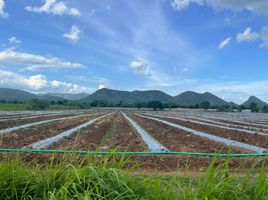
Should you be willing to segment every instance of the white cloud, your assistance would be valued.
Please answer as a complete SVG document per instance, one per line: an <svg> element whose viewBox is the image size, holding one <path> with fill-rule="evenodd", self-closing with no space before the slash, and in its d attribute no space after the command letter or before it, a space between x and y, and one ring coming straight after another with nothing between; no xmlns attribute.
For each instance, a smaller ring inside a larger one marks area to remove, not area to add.
<svg viewBox="0 0 268 200"><path fill-rule="evenodd" d="M74 42L75 42L79 41L81 33L81 31L76 25L72 25L69 31L70 32L68 32L64 34L63 33L63 37L67 38Z"/></svg>
<svg viewBox="0 0 268 200"><path fill-rule="evenodd" d="M92 89L75 84L71 83L63 82L56 80L49 81L45 75L40 74L32 76L27 77L10 71L4 71L0 70L0 86L3 87L8 87L27 90L29 91L42 92L58 92L75 93L90 92L93 90Z"/></svg>
<svg viewBox="0 0 268 200"><path fill-rule="evenodd" d="M184 67L180 70L183 72L187 72L191 69L188 67Z"/></svg>
<svg viewBox="0 0 268 200"><path fill-rule="evenodd" d="M244 31L243 33L238 33L236 37L236 39L238 42L247 41L247 42L254 41L258 39L259 39L260 36L259 33L255 32L252 32L252 29L249 27L247 27Z"/></svg>
<svg viewBox="0 0 268 200"><path fill-rule="evenodd" d="M239 42L248 42L259 41L262 43L259 46L262 48L268 48L268 26L264 27L263 26L260 32L253 32L251 28L249 27L245 29L243 33L238 33L236 37L236 40Z"/></svg>
<svg viewBox="0 0 268 200"><path fill-rule="evenodd" d="M17 39L17 38L13 36L14 37L9 38L9 42L13 44L17 44L22 42L21 41Z"/></svg>
<svg viewBox="0 0 268 200"><path fill-rule="evenodd" d="M12 49L8 49L1 52L0 53L0 64L5 65L21 65L26 66L25 70L32 71L38 70L44 68L58 69L67 68L84 68L85 66L79 63L74 63L67 61L54 57L45 57L43 56L26 53L13 51Z"/></svg>
<svg viewBox="0 0 268 200"><path fill-rule="evenodd" d="M178 9L176 10L181 10L189 6L190 2L189 0L172 0L171 3L173 8Z"/></svg>
<svg viewBox="0 0 268 200"><path fill-rule="evenodd" d="M63 2L57 2L57 0L45 0L45 2L41 7L37 7L29 6L25 7L26 10L32 12L40 13L44 13L56 15L66 15L79 16L81 15L80 11L76 8L70 8Z"/></svg>
<svg viewBox="0 0 268 200"><path fill-rule="evenodd" d="M227 38L221 42L218 46L219 49L221 49L225 47L230 44L231 41L231 37L229 37Z"/></svg>
<svg viewBox="0 0 268 200"><path fill-rule="evenodd" d="M145 64L139 61L134 60L136 61L131 61L129 64L130 67L134 69L138 69L144 67L145 65Z"/></svg>
<svg viewBox="0 0 268 200"><path fill-rule="evenodd" d="M171 5L172 5L174 9L181 10L186 8L192 3L194 3L200 5L205 5L210 7L217 11L223 9L229 9L234 11L247 10L253 13L260 14L268 14L268 1L264 0L171 0Z"/></svg>
<svg viewBox="0 0 268 200"><path fill-rule="evenodd" d="M148 80L147 85L149 87L152 85L162 87L166 87L174 85L174 82L176 82L176 77L168 75L159 71L151 66L152 65L146 64L149 62L147 62L143 59L142 59L143 61L136 60L132 61L129 63L129 67L134 70L135 73L147 79Z"/></svg>
<svg viewBox="0 0 268 200"><path fill-rule="evenodd" d="M254 95L268 102L268 92L267 94L268 88L268 83L267 79L262 81L244 82L233 82L213 83L197 83L199 84L193 87L195 90L204 92L207 91L211 92L217 95L225 98L225 100L229 101L233 101L238 103L242 103L243 101L247 100L248 97Z"/></svg>
<svg viewBox="0 0 268 200"><path fill-rule="evenodd" d="M103 84L99 84L98 87L98 89L102 89L107 87Z"/></svg>
<svg viewBox="0 0 268 200"><path fill-rule="evenodd" d="M9 16L8 13L6 13L4 9L5 9L5 4L4 0L0 0L0 17L7 18Z"/></svg>
<svg viewBox="0 0 268 200"><path fill-rule="evenodd" d="M268 48L268 27L263 27L260 35L260 38L262 42L260 45L260 47Z"/></svg>
<svg viewBox="0 0 268 200"><path fill-rule="evenodd" d="M149 65L143 62L137 60L133 60L135 61L131 61L129 64L129 67L133 69L134 69L134 71L138 74L149 77L152 76L153 72L150 68Z"/></svg>

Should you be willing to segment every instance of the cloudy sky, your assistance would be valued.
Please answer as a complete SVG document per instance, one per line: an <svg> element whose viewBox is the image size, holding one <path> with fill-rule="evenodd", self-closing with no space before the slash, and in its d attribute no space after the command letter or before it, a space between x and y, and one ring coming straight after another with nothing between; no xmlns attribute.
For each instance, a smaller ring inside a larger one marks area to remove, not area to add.
<svg viewBox="0 0 268 200"><path fill-rule="evenodd" d="M268 102L268 0L126 0L0 0L0 87L9 87L27 90L33 92L60 92L77 93L84 92L91 93L102 87L124 90L138 90L157 89L173 95L189 90L200 92L211 92L229 101L240 103L247 99L249 95L255 95Z"/></svg>

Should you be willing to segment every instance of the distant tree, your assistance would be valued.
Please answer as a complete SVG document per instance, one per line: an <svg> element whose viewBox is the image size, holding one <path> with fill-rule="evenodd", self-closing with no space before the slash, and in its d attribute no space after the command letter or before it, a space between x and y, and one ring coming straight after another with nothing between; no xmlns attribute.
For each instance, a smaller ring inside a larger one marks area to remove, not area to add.
<svg viewBox="0 0 268 200"><path fill-rule="evenodd" d="M264 113L268 113L268 106L263 106L263 111Z"/></svg>
<svg viewBox="0 0 268 200"><path fill-rule="evenodd" d="M171 102L167 102L169 103L163 103L164 108L170 108L168 109L175 108L176 108L176 104Z"/></svg>
<svg viewBox="0 0 268 200"><path fill-rule="evenodd" d="M164 109L164 107L162 103L163 102L157 101L151 101L147 103L147 108L153 108L153 110L155 110L160 109L160 110Z"/></svg>
<svg viewBox="0 0 268 200"><path fill-rule="evenodd" d="M95 107L97 107L99 105L99 101L97 100L95 100L91 102L90 105L90 106Z"/></svg>
<svg viewBox="0 0 268 200"><path fill-rule="evenodd" d="M211 102L205 101L201 103L200 106L202 108L206 110L210 108L211 104L209 103Z"/></svg>
<svg viewBox="0 0 268 200"><path fill-rule="evenodd" d="M252 102L249 107L249 109L253 112L259 112L260 109L259 108L257 104L258 103Z"/></svg>
<svg viewBox="0 0 268 200"><path fill-rule="evenodd" d="M217 107L218 111L227 112L233 111L232 110L232 109L230 105L224 105Z"/></svg>
<svg viewBox="0 0 268 200"><path fill-rule="evenodd" d="M241 113L241 111L246 109L246 106L242 105L239 106L239 110Z"/></svg>
<svg viewBox="0 0 268 200"><path fill-rule="evenodd" d="M28 109L33 110L44 110L48 108L49 107L49 103L47 101L36 99L34 99L30 101L29 104Z"/></svg>
<svg viewBox="0 0 268 200"><path fill-rule="evenodd" d="M91 102L90 106L95 107L107 107L108 105L107 101L103 100L95 100Z"/></svg>
<svg viewBox="0 0 268 200"><path fill-rule="evenodd" d="M121 101L119 103L118 102L116 106L119 107L124 107L122 106L124 103L125 102Z"/></svg>
<svg viewBox="0 0 268 200"><path fill-rule="evenodd" d="M137 102L135 105L135 107L139 109L144 107L144 103L140 102Z"/></svg>

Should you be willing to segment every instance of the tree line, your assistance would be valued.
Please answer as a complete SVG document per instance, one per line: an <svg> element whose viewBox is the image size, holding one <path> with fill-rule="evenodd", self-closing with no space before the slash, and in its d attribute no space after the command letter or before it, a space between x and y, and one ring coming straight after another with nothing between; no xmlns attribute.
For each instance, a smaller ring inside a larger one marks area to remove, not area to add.
<svg viewBox="0 0 268 200"><path fill-rule="evenodd" d="M241 105L240 106L224 105L220 106L212 105L207 100L199 104L193 105L180 105L172 102L164 103L160 101L139 102L135 103L128 103L121 101L117 103L113 103L102 100L95 100L91 102L84 102L64 100L52 101L43 100L39 99L33 99L27 102L27 109L32 110L44 110L53 108L55 109L59 108L64 109L88 109L94 107L112 107L135 108L139 109L144 108L149 108L155 110L159 110L175 108L200 108L205 110L210 109L215 109L219 111L230 112L237 110L237 111L241 111L247 109L251 110L253 112L261 112L268 113L268 105L261 107L257 105L257 104L253 102L248 107ZM15 100L11 101L0 100L0 103L22 104L26 104L24 102Z"/></svg>

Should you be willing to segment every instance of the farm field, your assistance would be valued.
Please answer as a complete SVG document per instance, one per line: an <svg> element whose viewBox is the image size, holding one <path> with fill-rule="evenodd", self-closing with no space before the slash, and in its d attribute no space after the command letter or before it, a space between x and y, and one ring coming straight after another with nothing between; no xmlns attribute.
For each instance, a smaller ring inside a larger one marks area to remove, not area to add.
<svg viewBox="0 0 268 200"><path fill-rule="evenodd" d="M268 118L266 115L233 113L218 113L202 111L186 110L172 110L158 111L125 109L121 110L113 109L98 109L92 110L32 112L0 112L0 148L36 149L63 150L99 151L140 152L188 152L211 153L262 153L267 152L268 146L268 123L264 123ZM192 168L204 168L211 162L212 158L205 156L197 157L186 155L145 155L130 155L134 160L143 164L145 170L152 168L167 170L174 170L180 166L184 166L187 161ZM236 167L245 162L246 158L232 158L231 166ZM35 154L45 159L46 156Z"/></svg>

